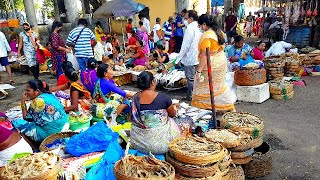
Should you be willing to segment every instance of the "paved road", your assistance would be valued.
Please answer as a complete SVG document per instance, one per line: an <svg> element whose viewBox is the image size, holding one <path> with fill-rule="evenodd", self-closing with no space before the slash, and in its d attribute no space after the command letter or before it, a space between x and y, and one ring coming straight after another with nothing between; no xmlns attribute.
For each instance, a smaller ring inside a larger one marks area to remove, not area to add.
<svg viewBox="0 0 320 180"><path fill-rule="evenodd" d="M295 87L295 95L293 99L288 101L284 101L268 100L262 104L242 103L236 105L237 111L247 111L258 115L262 117L265 123L265 140L270 143L272 148L273 160L273 164L274 168L272 174L260 180L276 180L280 179L297 180L315 180L320 179L320 132L320 82L319 84L320 77L304 77L307 87ZM4 111L19 104L20 97L26 83L32 76L20 73L15 73L14 77L16 81L16 89L8 91L11 94L5 99L0 101L0 111ZM183 90L172 92L165 91L173 98L179 99L184 92ZM40 77L50 84L55 84L55 79L48 75ZM136 88L125 86L124 89L136 90ZM3 81L8 80L2 71Z"/></svg>

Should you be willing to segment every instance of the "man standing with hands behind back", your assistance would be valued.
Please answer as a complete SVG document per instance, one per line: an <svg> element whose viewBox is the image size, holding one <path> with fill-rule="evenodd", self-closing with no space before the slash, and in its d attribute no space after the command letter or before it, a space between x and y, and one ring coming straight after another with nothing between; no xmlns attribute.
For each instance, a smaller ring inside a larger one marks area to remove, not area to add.
<svg viewBox="0 0 320 180"><path fill-rule="evenodd" d="M236 16L232 14L232 9L230 9L229 8L228 15L225 19L224 28L227 35L228 41L229 44L231 42L231 38L233 38L236 34L237 36L236 31L236 29L238 21L237 17Z"/></svg>
<svg viewBox="0 0 320 180"><path fill-rule="evenodd" d="M180 62L184 65L184 68L187 80L187 97L184 99L190 101L192 100L193 89L194 79L196 72L197 65L199 64L198 57L198 44L202 33L200 31L198 25L198 16L196 11L194 10L190 10L186 13L185 18L188 24L183 37L183 40L181 49L176 60L176 64Z"/></svg>

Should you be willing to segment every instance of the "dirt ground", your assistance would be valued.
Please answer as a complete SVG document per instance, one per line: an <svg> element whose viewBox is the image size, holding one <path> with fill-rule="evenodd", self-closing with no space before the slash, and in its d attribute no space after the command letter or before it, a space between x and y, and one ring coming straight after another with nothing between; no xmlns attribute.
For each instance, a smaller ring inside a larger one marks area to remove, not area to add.
<svg viewBox="0 0 320 180"><path fill-rule="evenodd" d="M258 115L262 117L265 123L265 140L271 145L273 161L273 170L271 175L259 179L264 180L276 180L280 179L297 180L315 180L320 179L320 155L319 157L320 148L319 144L320 140L320 119L319 115L320 105L320 77L303 77L307 84L307 87L295 87L295 94L293 99L288 101L279 101L270 99L261 104L247 103L240 103L236 105L236 110L250 112ZM10 108L19 105L21 94L25 87L26 82L33 77L29 74L14 72L14 79L16 82L15 89L8 90L9 96L0 101L0 111L5 111ZM163 90L173 98L180 99L185 90L182 90L170 92ZM56 81L55 78L50 75L41 74L41 79L53 85ZM7 82L7 76L5 72L1 72L3 82ZM122 87L123 89L136 90L135 85Z"/></svg>

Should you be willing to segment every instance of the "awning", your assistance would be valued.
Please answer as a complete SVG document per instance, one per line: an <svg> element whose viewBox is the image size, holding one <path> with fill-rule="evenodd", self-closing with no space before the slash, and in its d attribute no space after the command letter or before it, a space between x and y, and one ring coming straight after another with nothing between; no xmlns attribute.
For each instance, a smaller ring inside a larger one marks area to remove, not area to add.
<svg viewBox="0 0 320 180"><path fill-rule="evenodd" d="M138 3L133 0L109 0L106 2L93 13L93 16L97 18L102 18L114 16L114 17L118 17L127 16L125 17L131 16L143 10L146 6L142 4Z"/></svg>
<svg viewBox="0 0 320 180"><path fill-rule="evenodd" d="M224 0L211 0L211 6L214 6L212 7L217 6L224 6Z"/></svg>

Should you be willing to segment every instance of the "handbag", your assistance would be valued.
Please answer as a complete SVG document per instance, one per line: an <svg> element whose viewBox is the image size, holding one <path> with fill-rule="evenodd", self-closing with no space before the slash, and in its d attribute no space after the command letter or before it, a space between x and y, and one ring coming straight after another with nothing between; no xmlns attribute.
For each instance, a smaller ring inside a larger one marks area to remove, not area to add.
<svg viewBox="0 0 320 180"><path fill-rule="evenodd" d="M69 46L74 48L81 34L85 28L83 28L80 32L76 39L74 40L76 41L72 41L72 42L68 44Z"/></svg>

